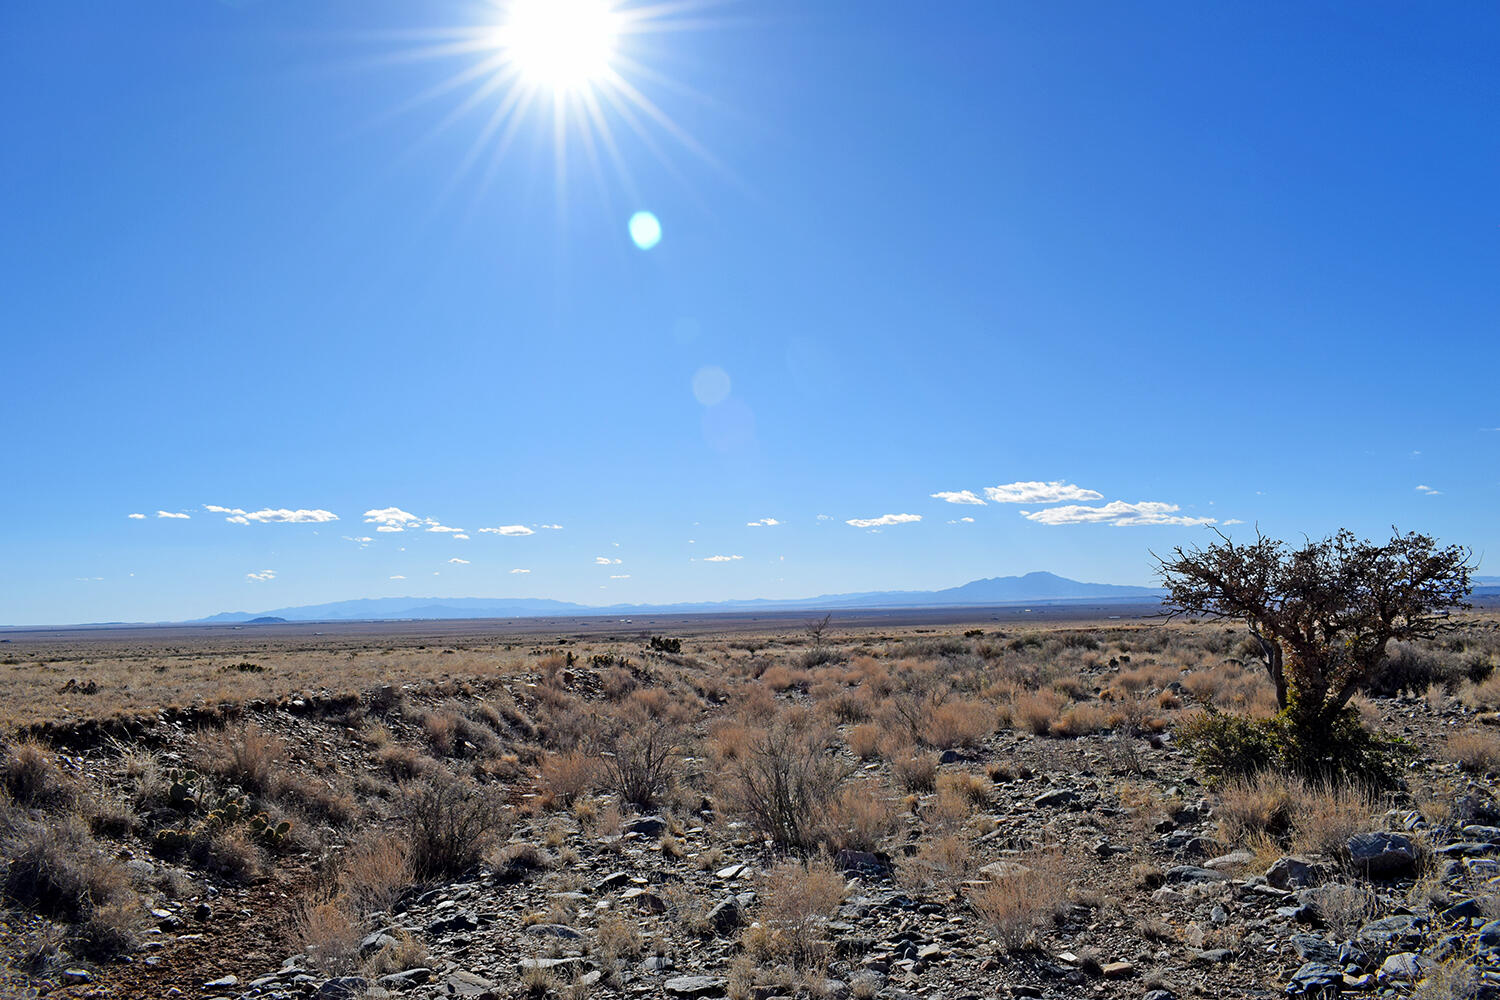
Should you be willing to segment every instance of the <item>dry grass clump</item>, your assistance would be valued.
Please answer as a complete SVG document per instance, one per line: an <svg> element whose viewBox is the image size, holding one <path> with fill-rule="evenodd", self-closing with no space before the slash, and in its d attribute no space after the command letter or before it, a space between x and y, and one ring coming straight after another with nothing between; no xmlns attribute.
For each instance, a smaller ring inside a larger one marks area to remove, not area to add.
<svg viewBox="0 0 1500 1000"><path fill-rule="evenodd" d="M59 766L51 753L38 742L25 740L10 748L0 764L0 776L6 793L17 803L30 808L61 809L70 806L77 798L77 790L73 781Z"/></svg>
<svg viewBox="0 0 1500 1000"><path fill-rule="evenodd" d="M122 866L102 853L76 816L64 815L41 823L10 804L0 805L0 856L8 861L0 881L0 892L9 902L73 925L69 947L83 957L104 961L117 957L134 948L142 927L143 909Z"/></svg>
<svg viewBox="0 0 1500 1000"><path fill-rule="evenodd" d="M1369 826L1377 805L1374 794L1361 786L1308 783L1281 775L1263 772L1251 777L1229 780L1220 787L1217 808L1221 836L1232 845L1252 845L1266 838L1296 851L1339 856L1350 836Z"/></svg>
<svg viewBox="0 0 1500 1000"><path fill-rule="evenodd" d="M354 971L358 963L359 946L364 934L363 926L347 909L331 900L318 903L305 905L295 919L294 939L303 952L307 955L312 966L328 977L342 976Z"/></svg>
<svg viewBox="0 0 1500 1000"><path fill-rule="evenodd" d="M883 728L875 724L867 723L853 726L846 738L850 751L859 759L867 761L878 758L881 754L881 743L885 735Z"/></svg>
<svg viewBox="0 0 1500 1000"><path fill-rule="evenodd" d="M596 759L580 750L573 750L563 754L549 754L542 763L538 777L539 786L552 805L565 808L569 806L582 796L594 789L598 782L600 769Z"/></svg>
<svg viewBox="0 0 1500 1000"><path fill-rule="evenodd" d="M1446 748L1446 755L1466 772L1485 774L1491 773L1500 768L1500 738L1490 733L1466 729L1449 737Z"/></svg>
<svg viewBox="0 0 1500 1000"><path fill-rule="evenodd" d="M1110 728L1109 715L1104 708L1095 703L1075 703L1067 708L1062 714L1049 725L1048 732L1053 736L1073 738L1102 731Z"/></svg>
<svg viewBox="0 0 1500 1000"><path fill-rule="evenodd" d="M390 832L370 831L354 841L340 856L337 878L337 894L347 901L353 912L386 911L414 880L409 858L409 847L406 841Z"/></svg>
<svg viewBox="0 0 1500 1000"><path fill-rule="evenodd" d="M846 849L861 851L877 851L900 827L900 811L883 782L872 779L851 781L830 805L821 833L829 849L836 851Z"/></svg>
<svg viewBox="0 0 1500 1000"><path fill-rule="evenodd" d="M915 753L905 756L891 759L891 770L893 776L901 788L912 793L928 793L935 789L938 766L937 758L929 753Z"/></svg>
<svg viewBox="0 0 1500 1000"><path fill-rule="evenodd" d="M967 838L959 834L938 832L935 836L923 837L915 855L901 857L896 864L896 879L899 884L910 890L953 898L957 895L964 883L971 878L975 865L972 848Z"/></svg>
<svg viewBox="0 0 1500 1000"><path fill-rule="evenodd" d="M1008 707L1012 726L1022 732L1028 732L1034 735L1046 735L1058 720L1067 701L1065 696L1053 690L1045 690L1018 694Z"/></svg>
<svg viewBox="0 0 1500 1000"><path fill-rule="evenodd" d="M200 737L198 757L200 769L254 794L274 796L281 763L286 753L285 743L279 738L265 733L253 722L235 730L224 730L212 737Z"/></svg>
<svg viewBox="0 0 1500 1000"><path fill-rule="evenodd" d="M1004 950L1014 951L1037 946L1040 932L1061 918L1068 908L1067 893L1061 879L1047 858L1032 856L1010 867L970 894L969 904Z"/></svg>
<svg viewBox="0 0 1500 1000"><path fill-rule="evenodd" d="M996 723L995 713L990 707L978 701L948 701L928 709L923 732L923 739L935 748L946 749L960 746L973 748L994 731Z"/></svg>
<svg viewBox="0 0 1500 1000"><path fill-rule="evenodd" d="M829 946L822 933L822 924L838 910L848 889L845 880L825 858L805 862L784 862L774 867L765 876L761 886L760 924L746 932L743 942L748 954L763 962L783 961L802 969L824 967Z"/></svg>

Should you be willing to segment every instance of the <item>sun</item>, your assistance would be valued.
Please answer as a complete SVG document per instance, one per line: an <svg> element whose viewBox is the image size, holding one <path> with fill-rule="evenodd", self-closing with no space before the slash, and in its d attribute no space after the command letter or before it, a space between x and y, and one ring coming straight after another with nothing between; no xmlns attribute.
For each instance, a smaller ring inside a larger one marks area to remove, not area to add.
<svg viewBox="0 0 1500 1000"><path fill-rule="evenodd" d="M514 0L505 7L504 20L496 29L496 45L525 81L558 92L579 92L591 89L610 74L624 17L607 0Z"/></svg>

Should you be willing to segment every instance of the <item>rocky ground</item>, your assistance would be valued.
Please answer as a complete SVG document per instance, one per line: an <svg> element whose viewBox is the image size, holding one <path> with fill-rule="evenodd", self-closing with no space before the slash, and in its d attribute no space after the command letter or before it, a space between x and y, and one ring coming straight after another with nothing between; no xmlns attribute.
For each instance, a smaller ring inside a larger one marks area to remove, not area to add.
<svg viewBox="0 0 1500 1000"><path fill-rule="evenodd" d="M853 754L852 719L829 729L827 751L863 789L888 789L896 818L872 844L802 855L777 848L714 781L736 764L715 724L744 717L736 690L700 685L703 708L674 766L685 778L652 809L634 809L608 790L561 797L543 764L568 744L537 724L534 754L507 738L490 752L441 759L507 799L498 838L471 872L416 882L334 926L317 926L309 907L333 897L343 850L374 829L400 829L393 748L432 747L432 712L504 695L535 720L544 715L534 691L551 683L580 705L601 699L608 671L538 669L529 661L522 672L462 691L408 685L405 708L380 717L381 738L331 695L322 711L314 694L252 706L231 725L253 724L281 747L275 765L354 798L357 808L297 812L299 842L266 853L253 872L231 877L154 849L151 812L143 806L125 834L101 842L128 873L145 913L134 948L116 961L90 963L44 942L48 922L20 907L8 911L0 939L11 958L0 992L15 996L257 998L642 996L695 997L979 997L1396 996L1500 996L1500 811L1488 766L1456 763L1445 749L1454 733L1487 734L1485 706L1439 695L1371 698L1364 711L1420 749L1404 789L1340 811L1314 796L1295 800L1292 811L1329 809L1322 821L1271 809L1264 825L1243 822L1247 797L1205 787L1172 735L1178 698L1191 704L1189 675L1172 668L1133 693L1146 704L1174 707L1159 724L1114 721L1079 735L1036 734L1014 721L947 749L916 747L936 764L933 781L912 783L894 773L907 751ZM170 718L140 730L135 744L58 748L58 765L81 786L114 782L123 802L141 802L143 775L126 776L128 755L149 750L154 768L186 768L203 759L204 731ZM1117 639L1073 670L1076 704L1105 704L1130 664L1115 659L1131 642ZM809 683L777 689L769 712L819 702L816 667ZM711 658L662 657L678 680ZM764 650L724 651L727 659L765 656ZM1015 886L1020 898L992 894L995 886Z"/></svg>

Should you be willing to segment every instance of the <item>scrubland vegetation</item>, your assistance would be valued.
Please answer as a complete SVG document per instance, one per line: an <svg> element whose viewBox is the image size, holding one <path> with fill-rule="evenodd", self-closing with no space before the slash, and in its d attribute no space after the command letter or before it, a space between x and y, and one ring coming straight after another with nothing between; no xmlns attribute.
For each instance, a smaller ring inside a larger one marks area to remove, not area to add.
<svg viewBox="0 0 1500 1000"><path fill-rule="evenodd" d="M100 995L299 996L335 979L372 994L465 995L604 997L670 989L676 995L881 995L934 987L944 995L1014 986L1034 996L1068 996L1107 982L1112 995L1215 993L1214 983L1277 989L1304 962L1284 941L1312 916L1274 916L1276 906L1307 908L1323 931L1346 939L1379 918L1472 900L1475 921L1500 914L1500 898L1479 866L1445 869L1443 831L1484 822L1500 757L1500 622L1476 614L1439 641L1401 643L1353 701L1361 719L1400 742L1400 779L1385 787L1325 782L1259 767L1204 769L1179 746L1230 715L1270 719L1279 709L1256 642L1229 624L1115 625L1047 631L988 627L888 634L872 631L672 637L558 638L512 646L476 635L442 648L338 639L247 648L6 647L12 699L0 770L7 986ZM1373 881L1347 847L1353 835L1385 829L1413 837L1420 849L1404 882ZM1457 950L1423 989L1480 980L1483 962ZM1266 872L1291 855L1318 872L1305 886L1266 886ZM99 684L93 694L59 690L76 676Z"/></svg>

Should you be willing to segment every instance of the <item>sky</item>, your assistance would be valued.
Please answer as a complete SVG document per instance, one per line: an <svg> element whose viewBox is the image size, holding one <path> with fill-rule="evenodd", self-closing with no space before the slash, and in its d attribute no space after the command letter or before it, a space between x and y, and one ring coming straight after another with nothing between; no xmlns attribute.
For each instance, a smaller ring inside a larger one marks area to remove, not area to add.
<svg viewBox="0 0 1500 1000"><path fill-rule="evenodd" d="M1040 569L1095 582L1151 584L1152 553L1260 530L1279 538L1415 530L1473 547L1484 573L1500 566L1500 127L1500 7L1490 4L837 2L627 3L575 0L411 4L405 0L159 0L150 4L15 0L0 7L0 378L0 624L156 621L378 596L530 596L601 605L935 588Z"/></svg>

